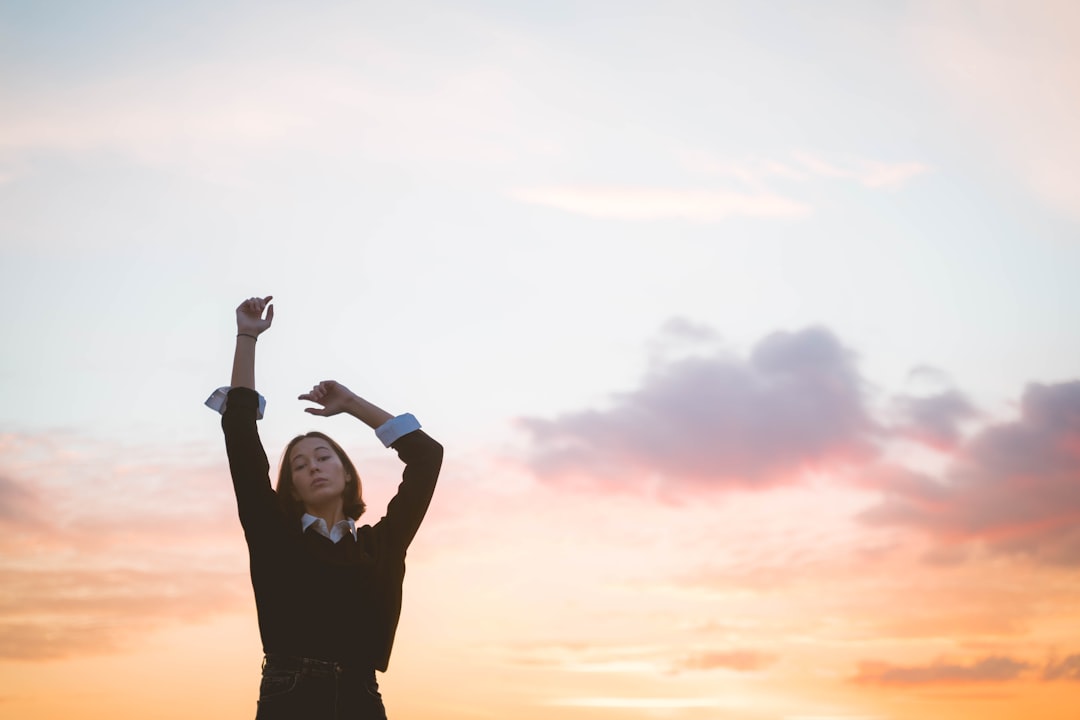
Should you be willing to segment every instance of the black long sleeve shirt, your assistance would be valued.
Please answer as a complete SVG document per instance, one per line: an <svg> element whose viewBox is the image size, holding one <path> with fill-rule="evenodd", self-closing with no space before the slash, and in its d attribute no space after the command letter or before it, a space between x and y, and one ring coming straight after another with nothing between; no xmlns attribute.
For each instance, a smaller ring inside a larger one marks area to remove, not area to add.
<svg viewBox="0 0 1080 720"><path fill-rule="evenodd" d="M386 515L374 525L358 526L355 540L350 533L337 543L315 532L302 533L299 520L285 516L269 479L269 464L256 427L257 392L244 388L231 389L222 423L239 513L249 551L251 573L264 652L322 659L386 671L401 610L406 550L426 513L441 466L443 447L421 430L411 431L390 444L405 464L399 490L388 506Z"/></svg>

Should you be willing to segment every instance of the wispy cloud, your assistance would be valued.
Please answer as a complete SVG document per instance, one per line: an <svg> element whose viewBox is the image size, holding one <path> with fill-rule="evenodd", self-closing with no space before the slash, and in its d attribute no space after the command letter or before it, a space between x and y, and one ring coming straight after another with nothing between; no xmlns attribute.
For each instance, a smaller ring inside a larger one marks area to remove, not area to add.
<svg viewBox="0 0 1080 720"><path fill-rule="evenodd" d="M121 650L146 631L175 623L203 619L241 607L251 599L243 548L225 465L215 468L157 459L146 449L81 437L6 433L0 437L0 508L0 658L38 660Z"/></svg>
<svg viewBox="0 0 1080 720"><path fill-rule="evenodd" d="M6 589L0 597L0 658L22 660L44 660L84 654L101 654L123 649L148 631L173 623L196 621L244 607L249 597L242 567L235 573L164 564L153 570L103 567L106 558L83 555L76 567L68 566L58 569L0 569L0 584Z"/></svg>
<svg viewBox="0 0 1080 720"><path fill-rule="evenodd" d="M774 654L746 648L696 650L688 652L684 649L662 645L614 646L579 643L565 643L549 645L528 645L510 650L510 662L529 666L557 668L566 672L583 673L642 673L652 675L662 674L673 675L689 672L729 671L743 673L757 672L774 664L777 658Z"/></svg>
<svg viewBox="0 0 1080 720"><path fill-rule="evenodd" d="M525 156L550 154L555 143L536 128L536 120L515 101L527 96L504 65L505 53L477 58L452 57L408 34L390 40L373 32L357 35L355 9L340 8L342 27L319 26L320 47L300 56L280 44L271 18L243 18L225 52L209 52L197 62L162 61L154 72L122 65L83 83L58 76L0 99L0 182L18 177L30 163L25 160L43 154L70 158L105 152L145 166L179 171L219 184L245 186L257 183L268 159L311 167L376 158L404 164L420 160L429 168L448 162L459 165L501 164ZM511 47L522 38L488 34L486 41ZM485 33L460 13L458 29L465 33ZM520 41L512 57L523 62Z"/></svg>
<svg viewBox="0 0 1080 720"><path fill-rule="evenodd" d="M990 656L966 664L942 661L923 666L899 666L881 662L867 661L860 663L853 681L862 684L897 685L956 684L979 683L999 683L1019 679L1024 672L1033 668L1034 664L1005 656Z"/></svg>
<svg viewBox="0 0 1080 720"><path fill-rule="evenodd" d="M818 154L803 152L795 153L795 161L810 174L823 178L851 180L867 188L884 188L895 189L901 187L914 178L930 172L930 166L920 162L889 163L859 158L847 159L839 161L826 159Z"/></svg>
<svg viewBox="0 0 1080 720"><path fill-rule="evenodd" d="M868 188L899 188L915 177L929 172L929 166L919 162L889 163L858 159L841 162L827 160L813 153L796 153L791 161L761 160L746 162L720 162L699 153L682 153L680 163L686 170L724 181L678 187L656 187L624 185L561 185L515 188L507 194L520 201L594 218L631 221L683 220L701 223L713 223L736 217L801 218L813 213L814 207L809 201L793 196L791 187L821 180L850 180ZM777 190L775 185L783 185L784 190Z"/></svg>
<svg viewBox="0 0 1080 720"><path fill-rule="evenodd" d="M4 475L0 475L0 523L15 526L29 525L39 520L37 516L40 500L35 492L30 488Z"/></svg>
<svg viewBox="0 0 1080 720"><path fill-rule="evenodd" d="M708 697L692 696L694 697L592 697L562 698L549 701L548 705L568 707L604 708L650 710L665 710L699 708L725 707L733 704L730 698Z"/></svg>
<svg viewBox="0 0 1080 720"><path fill-rule="evenodd" d="M702 652L690 654L676 660L674 666L678 671L703 671L720 669L747 672L759 670L775 662L776 656L752 650L731 650L729 651L716 651Z"/></svg>

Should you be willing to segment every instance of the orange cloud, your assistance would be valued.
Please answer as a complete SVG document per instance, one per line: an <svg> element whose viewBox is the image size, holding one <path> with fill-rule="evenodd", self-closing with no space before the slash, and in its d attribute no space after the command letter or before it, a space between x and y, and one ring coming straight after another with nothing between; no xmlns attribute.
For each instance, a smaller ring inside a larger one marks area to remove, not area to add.
<svg viewBox="0 0 1080 720"><path fill-rule="evenodd" d="M678 659L673 664L674 669L681 671L686 670L708 670L721 669L748 672L759 670L775 662L775 657L766 653L750 650L732 650L730 651L714 651L691 654Z"/></svg>
<svg viewBox="0 0 1080 720"><path fill-rule="evenodd" d="M38 520L36 516L40 500L33 490L4 475L0 475L0 523L12 526L24 526L29 525Z"/></svg>
<svg viewBox="0 0 1080 720"><path fill-rule="evenodd" d="M547 645L530 645L517 648L511 652L512 663L530 666L558 668L570 672L638 673L674 675L685 672L705 672L719 670L742 672L756 672L773 664L777 659L774 655L757 650L743 648L728 650L706 650L687 653L681 649L663 645L613 646L584 643L560 643Z"/></svg>
<svg viewBox="0 0 1080 720"><path fill-rule="evenodd" d="M864 661L859 663L857 673L852 679L855 683L883 685L929 685L946 684L953 685L979 683L998 683L1018 680L1037 668L1037 664L1002 655L985 656L968 664L940 661L922 666L900 666L878 661ZM1080 655L1074 654L1060 661L1051 661L1045 667L1040 677L1043 681L1068 680L1080 680Z"/></svg>
<svg viewBox="0 0 1080 720"><path fill-rule="evenodd" d="M1029 664L1004 657L990 657L967 666L955 664L939 663L921 667L917 666L904 667L869 661L860 664L858 673L854 679L855 682L897 685L913 685L933 683L1001 682L1018 678L1021 672L1033 666Z"/></svg>
<svg viewBox="0 0 1080 720"><path fill-rule="evenodd" d="M156 460L146 450L73 436L9 434L0 437L5 452L0 463L0 597L0 658L36 660L120 650L148 630L229 612L251 602L243 547L226 468L190 467Z"/></svg>
<svg viewBox="0 0 1080 720"><path fill-rule="evenodd" d="M99 654L122 650L150 630L178 622L197 621L250 604L247 579L243 572L220 573L165 566L155 570L141 571L126 569L0 570L0 584L6 589L0 599L0 659L43 660L85 654ZM91 566L101 558L83 558Z"/></svg>
<svg viewBox="0 0 1080 720"><path fill-rule="evenodd" d="M1065 680L1080 681L1080 654L1072 654L1059 661L1049 661L1042 674L1042 679L1048 681Z"/></svg>

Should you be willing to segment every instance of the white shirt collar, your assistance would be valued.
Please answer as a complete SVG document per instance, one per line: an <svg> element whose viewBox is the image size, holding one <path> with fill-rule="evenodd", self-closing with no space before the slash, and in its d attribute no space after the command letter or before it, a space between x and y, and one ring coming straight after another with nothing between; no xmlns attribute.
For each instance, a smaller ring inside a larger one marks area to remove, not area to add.
<svg viewBox="0 0 1080 720"><path fill-rule="evenodd" d="M337 522L333 527L328 529L324 519L305 512L301 519L303 533L313 526L315 531L337 544L344 537L346 532L350 532L355 541L357 533L354 520L350 517L346 516L344 520Z"/></svg>

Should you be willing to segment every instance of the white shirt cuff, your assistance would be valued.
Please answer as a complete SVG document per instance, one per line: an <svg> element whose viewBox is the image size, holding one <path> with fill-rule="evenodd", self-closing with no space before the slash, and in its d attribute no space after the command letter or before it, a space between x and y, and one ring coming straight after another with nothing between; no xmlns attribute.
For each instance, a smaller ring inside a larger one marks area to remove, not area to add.
<svg viewBox="0 0 1080 720"><path fill-rule="evenodd" d="M396 440L405 435L421 428L420 424L414 416L410 413L406 413L395 417L387 421L375 430L376 435L385 447L390 447Z"/></svg>
<svg viewBox="0 0 1080 720"><path fill-rule="evenodd" d="M227 395L231 387L227 386L223 386L216 389L205 402L206 406L224 415L227 404ZM259 394L259 402L257 412L257 419L262 419L265 411L266 401L265 397Z"/></svg>

